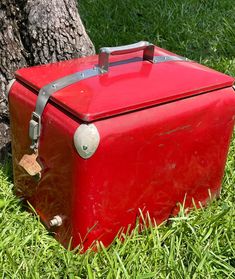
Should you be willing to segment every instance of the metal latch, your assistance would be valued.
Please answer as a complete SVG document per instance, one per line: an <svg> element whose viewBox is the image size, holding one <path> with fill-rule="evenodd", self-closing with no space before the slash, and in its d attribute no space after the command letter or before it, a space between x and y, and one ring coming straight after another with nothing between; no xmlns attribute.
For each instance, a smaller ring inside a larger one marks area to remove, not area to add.
<svg viewBox="0 0 235 279"><path fill-rule="evenodd" d="M40 135L41 123L41 117L35 112L33 112L31 118L30 122L29 123L29 135L32 140L32 145L29 147L32 149L34 149L38 147L38 139Z"/></svg>

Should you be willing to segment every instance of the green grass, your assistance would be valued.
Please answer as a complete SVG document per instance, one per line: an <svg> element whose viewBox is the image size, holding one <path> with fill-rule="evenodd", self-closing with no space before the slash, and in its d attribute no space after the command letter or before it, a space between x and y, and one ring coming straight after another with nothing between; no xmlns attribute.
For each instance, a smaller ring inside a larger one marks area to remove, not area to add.
<svg viewBox="0 0 235 279"><path fill-rule="evenodd" d="M109 249L104 249L101 245L99 253L88 252L82 255L73 253L62 248L46 230L36 216L27 212L20 201L12 194L11 169L7 166L0 170L0 278L131 278L187 278L235 278L235 197L234 193L235 173L235 139L231 146L225 173L221 198L213 202L206 208L194 210L185 216L182 209L178 217L172 218L169 223L144 229L142 233L138 233L138 228L121 243L117 238ZM224 72L235 76L235 6L231 0L211 1L181 1L119 0L118 2L105 0L94 1L82 0L79 5L82 18L85 23L87 30L97 49L102 46L112 46L130 43L142 40L148 40L160 46L187 57L201 62Z"/></svg>
<svg viewBox="0 0 235 279"><path fill-rule="evenodd" d="M151 0L121 0L117 1L99 0L82 0L79 6L82 18L86 26L88 32L97 49L104 46L113 46L127 44L143 40L149 41L159 46L179 54L206 64L216 69L232 75L235 73L235 6L233 1L229 0Z"/></svg>

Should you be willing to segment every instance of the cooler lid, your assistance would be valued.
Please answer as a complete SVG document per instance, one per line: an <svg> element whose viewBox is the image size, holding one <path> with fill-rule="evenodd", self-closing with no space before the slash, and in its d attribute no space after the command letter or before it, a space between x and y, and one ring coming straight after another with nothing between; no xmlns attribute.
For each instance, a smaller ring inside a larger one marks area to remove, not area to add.
<svg viewBox="0 0 235 279"><path fill-rule="evenodd" d="M98 60L98 56L92 56L66 61L20 69L16 73L16 79L31 87L36 94L43 87L57 80L72 74L77 73L83 75L84 79L67 86L55 92L51 95L50 100L67 111L84 121L88 122L107 117L128 112L163 103L226 87L232 86L234 82L234 78L208 68L190 60L186 60L170 52L154 46L151 53L151 49L135 48L135 53L130 53L129 48L124 49L120 47L118 48L105 48L101 53ZM98 63L102 65L101 70L96 75L90 76L85 74L91 72ZM154 61L148 58L154 54ZM110 54L120 54L110 56L110 61L108 60Z"/></svg>

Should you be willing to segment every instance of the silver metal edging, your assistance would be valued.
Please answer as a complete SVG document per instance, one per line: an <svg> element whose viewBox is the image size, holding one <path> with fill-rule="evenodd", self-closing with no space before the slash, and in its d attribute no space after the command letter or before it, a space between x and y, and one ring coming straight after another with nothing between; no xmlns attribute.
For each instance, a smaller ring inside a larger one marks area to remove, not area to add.
<svg viewBox="0 0 235 279"><path fill-rule="evenodd" d="M190 61L189 59L184 57L178 56L154 56L153 62L154 64L159 63L173 61Z"/></svg>
<svg viewBox="0 0 235 279"><path fill-rule="evenodd" d="M38 148L38 142L41 132L41 117L47 103L51 95L56 92L68 86L78 82L85 79L100 75L105 74L99 67L94 67L93 69L89 69L66 76L57 80L41 88L39 92L36 104L35 110L32 114L31 119L29 123L29 135L32 140L31 148L35 150ZM154 64L172 61L191 61L186 58L178 56L154 56L153 61L149 61Z"/></svg>

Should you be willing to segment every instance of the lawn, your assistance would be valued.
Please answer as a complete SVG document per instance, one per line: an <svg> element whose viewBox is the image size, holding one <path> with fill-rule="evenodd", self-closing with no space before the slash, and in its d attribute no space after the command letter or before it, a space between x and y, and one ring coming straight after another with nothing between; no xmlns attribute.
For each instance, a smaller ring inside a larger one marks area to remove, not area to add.
<svg viewBox="0 0 235 279"><path fill-rule="evenodd" d="M161 226L151 226L138 233L138 228L121 243L117 238L107 250L100 246L100 252L96 253L90 252L80 255L66 250L57 243L40 222L37 216L29 213L23 208L22 204L13 194L13 189L11 169L9 164L0 168L0 278L113 278L184 278L235 278L235 197L234 193L235 173L235 139L231 146L226 167L221 198L213 202L206 208L196 209L185 215L182 209L179 215ZM88 32L97 49L103 46L113 46L131 43L141 40L147 40L167 49L231 75L235 76L235 6L232 0L197 0L179 1L121 0L117 1L99 0L82 0L79 4L81 16Z"/></svg>

